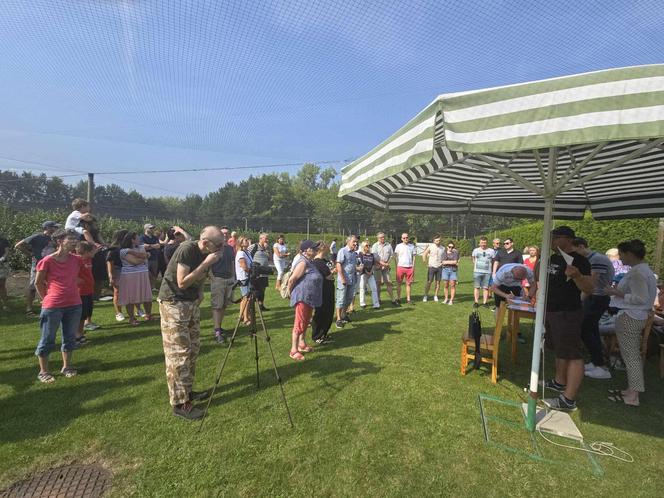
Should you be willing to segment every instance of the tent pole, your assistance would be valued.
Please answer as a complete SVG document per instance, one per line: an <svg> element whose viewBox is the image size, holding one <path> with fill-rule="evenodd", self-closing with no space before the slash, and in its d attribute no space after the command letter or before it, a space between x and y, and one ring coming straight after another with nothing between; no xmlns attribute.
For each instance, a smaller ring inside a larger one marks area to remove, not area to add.
<svg viewBox="0 0 664 498"><path fill-rule="evenodd" d="M531 372L526 423L527 429L531 432L535 430L536 422L536 403L537 403L541 345L544 329L546 298L546 293L548 282L548 261L551 250L551 238L550 233L552 229L553 219L553 210L555 195L548 194L545 198L543 231L541 253L539 264L539 273L537 297L535 327L532 353Z"/></svg>

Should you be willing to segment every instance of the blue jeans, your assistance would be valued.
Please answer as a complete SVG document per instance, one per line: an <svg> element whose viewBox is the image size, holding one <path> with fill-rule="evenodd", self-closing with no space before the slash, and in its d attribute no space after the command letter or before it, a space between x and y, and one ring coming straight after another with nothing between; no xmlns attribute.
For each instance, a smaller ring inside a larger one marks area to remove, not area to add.
<svg viewBox="0 0 664 498"><path fill-rule="evenodd" d="M81 305L60 308L41 309L40 322L41 337L34 355L45 357L49 355L55 345L55 338L58 329L62 323L62 341L61 352L72 352L75 348L75 339L80 320L82 309Z"/></svg>

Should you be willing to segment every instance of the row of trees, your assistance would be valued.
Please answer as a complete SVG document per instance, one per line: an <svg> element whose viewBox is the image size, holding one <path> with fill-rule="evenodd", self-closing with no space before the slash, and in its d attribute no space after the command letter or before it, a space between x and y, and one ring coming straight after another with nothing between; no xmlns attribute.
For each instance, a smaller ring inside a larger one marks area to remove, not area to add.
<svg viewBox="0 0 664 498"><path fill-rule="evenodd" d="M157 218L185 224L203 225L208 223L223 224L244 230L266 230L274 232L349 233L369 234L382 230L392 234L404 230L416 233L420 239L429 238L436 232L455 239L471 237L483 231L492 230L507 226L505 220L488 217L468 216L410 215L380 211L338 198L337 170L307 163L295 175L276 173L252 176L237 183L229 182L204 196L192 193L184 198L170 197L147 197L134 190L127 191L115 184L96 186L94 190L95 212L108 216L129 220L153 220ZM69 200L75 197L87 197L87 181L82 181L74 185L67 185L61 178L0 170L0 202L11 209L68 209Z"/></svg>

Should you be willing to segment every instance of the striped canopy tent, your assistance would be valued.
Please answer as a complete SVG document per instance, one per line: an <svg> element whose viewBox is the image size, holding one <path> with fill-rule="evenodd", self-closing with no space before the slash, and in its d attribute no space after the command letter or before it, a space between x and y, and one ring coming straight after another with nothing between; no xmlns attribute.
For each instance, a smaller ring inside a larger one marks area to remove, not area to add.
<svg viewBox="0 0 664 498"><path fill-rule="evenodd" d="M596 219L663 216L664 209L664 64L607 70L489 89L441 95L396 133L364 156L343 168L340 197L387 210L429 213L467 213L544 218L542 254L549 255L552 219L581 219L588 208ZM530 385L528 428L535 428L535 406L546 295L542 292L538 301ZM539 289L546 289L548 272L540 272Z"/></svg>

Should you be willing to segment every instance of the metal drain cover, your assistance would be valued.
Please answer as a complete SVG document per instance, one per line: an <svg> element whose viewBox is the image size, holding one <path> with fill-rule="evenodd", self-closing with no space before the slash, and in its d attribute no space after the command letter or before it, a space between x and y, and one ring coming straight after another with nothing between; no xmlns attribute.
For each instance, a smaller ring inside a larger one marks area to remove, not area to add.
<svg viewBox="0 0 664 498"><path fill-rule="evenodd" d="M4 490L0 491L0 498L31 498L35 497L46 498L93 498L102 496L111 486L111 473L103 468L95 465L71 465L54 468L34 475L16 483Z"/></svg>

